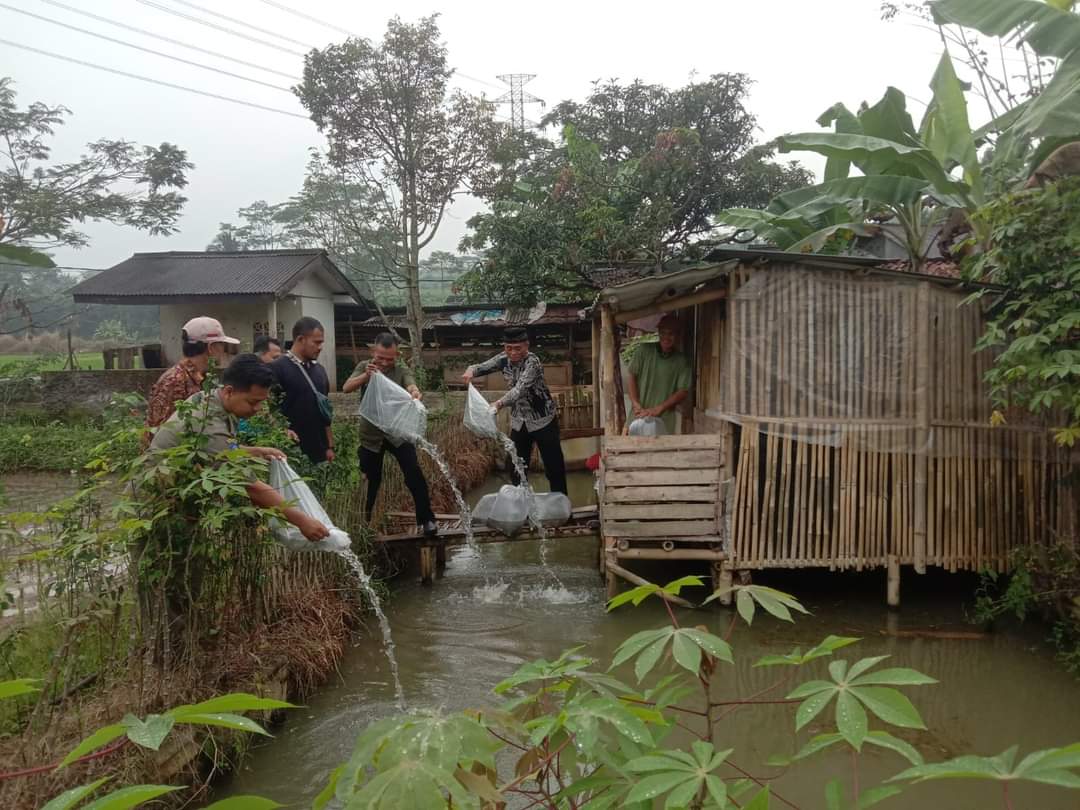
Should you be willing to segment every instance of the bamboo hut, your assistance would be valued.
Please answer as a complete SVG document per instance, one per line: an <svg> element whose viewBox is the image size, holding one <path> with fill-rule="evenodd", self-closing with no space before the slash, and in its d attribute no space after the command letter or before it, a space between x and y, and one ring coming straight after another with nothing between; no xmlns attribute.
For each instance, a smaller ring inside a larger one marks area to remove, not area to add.
<svg viewBox="0 0 1080 810"><path fill-rule="evenodd" d="M1006 570L1015 549L1055 537L1077 537L1079 452L1057 446L1048 427L1019 417L994 427L984 378L993 358L973 349L985 326L984 303L964 303L970 292L959 279L888 270L875 260L740 250L721 252L725 261L627 280L604 287L593 307L598 426L604 429L601 475L602 567L612 594L634 558L708 560L716 588L730 584L733 572L770 568L887 569L889 603L898 604L900 569ZM682 419L684 435L645 439L626 436L619 354L622 325L661 312L677 313L694 370L693 388Z"/></svg>

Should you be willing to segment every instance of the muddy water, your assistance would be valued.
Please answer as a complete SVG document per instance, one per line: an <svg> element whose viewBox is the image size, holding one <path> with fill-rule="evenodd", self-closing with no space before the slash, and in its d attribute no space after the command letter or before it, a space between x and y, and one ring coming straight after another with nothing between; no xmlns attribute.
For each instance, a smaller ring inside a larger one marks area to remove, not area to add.
<svg viewBox="0 0 1080 810"><path fill-rule="evenodd" d="M902 613L891 617L882 604L883 575L817 575L800 573L766 581L802 596L813 615L790 625L761 617L750 630L738 623L732 637L738 666L726 669L716 699L747 696L775 683L785 672L750 667L759 656L813 644L829 633L863 636L848 658L891 654L890 665L913 667L941 679L940 685L908 689L931 731L897 734L917 745L931 762L965 753L996 754L1016 743L1025 751L1080 741L1080 688L1055 664L1036 631L1002 630L981 640L890 636L897 629L956 628L970 632L955 593L972 582L945 576L906 581ZM538 657L553 658L570 645L585 644L589 653L605 661L624 638L639 630L661 626L667 619L662 607L651 604L606 615L596 567L596 539L554 540L548 559L565 588L559 591L538 575L538 550L535 541L480 546L484 566L468 548L452 549L446 574L432 589L402 582L386 605L397 647L402 679L409 706L452 710L492 703L491 687L523 663ZM341 662L339 679L319 691L278 730L276 739L261 746L216 797L255 792L295 806L308 806L334 766L348 758L355 738L366 723L395 712L394 688L374 625ZM850 758L839 753L825 755L785 772L765 765L769 755L797 750L791 706L745 707L729 717L721 739L737 748L739 765L760 776L778 776L773 788L804 810L824 807L823 784L834 775L850 780ZM1002 806L999 790L974 782L923 784L879 806L923 810L985 810ZM1072 810L1080 806L1077 794L1038 788L1012 792L1015 810ZM869 749L859 764L861 785L873 784L905 767L894 754ZM680 620L726 633L732 614L720 609L681 613ZM591 489L590 476L575 475L574 486L581 497ZM825 664L802 670L800 680L823 676ZM661 577L687 573L669 568L645 573ZM482 587L494 576L501 584Z"/></svg>

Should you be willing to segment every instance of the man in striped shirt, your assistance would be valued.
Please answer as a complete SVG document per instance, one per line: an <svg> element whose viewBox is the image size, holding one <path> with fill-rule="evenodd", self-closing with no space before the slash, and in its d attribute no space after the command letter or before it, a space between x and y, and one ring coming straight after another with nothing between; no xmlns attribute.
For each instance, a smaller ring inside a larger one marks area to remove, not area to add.
<svg viewBox="0 0 1080 810"><path fill-rule="evenodd" d="M518 456L528 465L534 443L538 448L551 491L567 494L565 464L561 443L556 405L545 382L543 366L539 358L531 352L527 331L522 328L509 328L504 335L504 351L487 361L468 368L462 378L467 384L475 377L501 371L509 390L493 404L497 410L507 407L511 408L511 436ZM518 475L511 471L512 483L519 484Z"/></svg>

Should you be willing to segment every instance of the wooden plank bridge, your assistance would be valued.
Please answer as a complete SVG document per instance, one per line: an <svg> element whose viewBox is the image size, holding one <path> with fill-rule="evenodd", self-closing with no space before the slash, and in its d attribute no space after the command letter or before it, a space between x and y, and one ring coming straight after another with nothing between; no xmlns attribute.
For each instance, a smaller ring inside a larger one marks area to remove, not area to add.
<svg viewBox="0 0 1080 810"><path fill-rule="evenodd" d="M417 549L419 556L419 564L422 582L429 585L436 575L444 569L446 562L445 550L449 546L466 544L466 536L464 524L459 514L436 514L440 534L434 537L425 537L419 527L412 524L414 516L411 512L390 512L392 533L377 536L374 541L386 548ZM594 505L573 509L569 522L562 526L545 529L547 539L579 538L598 537L600 529L598 507ZM478 544L522 541L538 539L539 535L534 531L523 531L511 537L482 525L473 526L473 539Z"/></svg>

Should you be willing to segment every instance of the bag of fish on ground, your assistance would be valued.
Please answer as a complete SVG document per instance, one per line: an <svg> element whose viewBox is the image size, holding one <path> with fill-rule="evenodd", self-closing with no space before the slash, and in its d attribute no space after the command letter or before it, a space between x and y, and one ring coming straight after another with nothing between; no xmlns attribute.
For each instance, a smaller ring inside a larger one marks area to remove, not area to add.
<svg viewBox="0 0 1080 810"><path fill-rule="evenodd" d="M572 505L568 496L560 492L547 492L534 494L534 517L539 524L546 528L553 528L564 525L570 520L572 513Z"/></svg>
<svg viewBox="0 0 1080 810"><path fill-rule="evenodd" d="M410 393L381 373L376 373L371 376L360 404L359 414L386 434L392 445L399 446L404 443L413 443L425 435L427 422L427 408L418 400L413 398Z"/></svg>
<svg viewBox="0 0 1080 810"><path fill-rule="evenodd" d="M630 436L647 437L654 437L661 436L666 434L666 428L662 419L650 416L637 418L630 423L628 431Z"/></svg>
<svg viewBox="0 0 1080 810"><path fill-rule="evenodd" d="M276 540L288 549L295 551L338 551L350 548L351 542L348 534L335 526L323 507L305 481L295 473L287 462L279 459L270 459L269 485L283 496L287 505L298 509L319 521L329 529L329 536L323 540L313 542L306 539L298 528L287 522L277 519L271 519L271 527Z"/></svg>
<svg viewBox="0 0 1080 810"><path fill-rule="evenodd" d="M467 390L467 394L464 417L464 424L475 434L483 438L497 438L499 431L496 421L495 409L471 383Z"/></svg>
<svg viewBox="0 0 1080 810"><path fill-rule="evenodd" d="M530 490L523 486L516 486L507 484L502 486L490 504L490 509L484 521L489 527L509 537L515 535L529 520Z"/></svg>

